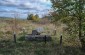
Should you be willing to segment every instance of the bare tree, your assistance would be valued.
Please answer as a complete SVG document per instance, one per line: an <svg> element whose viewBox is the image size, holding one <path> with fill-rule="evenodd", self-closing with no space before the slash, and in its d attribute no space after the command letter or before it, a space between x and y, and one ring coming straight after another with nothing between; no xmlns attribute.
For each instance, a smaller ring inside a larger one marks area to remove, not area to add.
<svg viewBox="0 0 85 55"><path fill-rule="evenodd" d="M16 33L17 31L18 22L17 19L19 17L19 13L15 12L14 12L13 16L14 14L13 23L12 30L13 28L13 33Z"/></svg>

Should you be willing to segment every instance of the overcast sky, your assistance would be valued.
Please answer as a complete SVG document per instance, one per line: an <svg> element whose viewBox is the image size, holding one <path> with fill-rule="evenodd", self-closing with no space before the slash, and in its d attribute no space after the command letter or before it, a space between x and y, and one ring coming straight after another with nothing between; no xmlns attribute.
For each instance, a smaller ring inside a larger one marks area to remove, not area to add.
<svg viewBox="0 0 85 55"><path fill-rule="evenodd" d="M20 16L22 18L26 18L27 16L27 14L31 13L35 14L39 14L40 17L48 13L48 10L52 9L51 8L51 4L50 0L0 0L0 17L13 17L15 12L15 15L17 12L18 16Z"/></svg>

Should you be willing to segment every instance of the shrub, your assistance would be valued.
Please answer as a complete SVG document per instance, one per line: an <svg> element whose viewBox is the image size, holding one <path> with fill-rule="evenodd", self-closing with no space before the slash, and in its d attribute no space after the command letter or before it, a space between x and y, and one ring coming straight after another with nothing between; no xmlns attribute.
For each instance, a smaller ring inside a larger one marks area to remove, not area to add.
<svg viewBox="0 0 85 55"><path fill-rule="evenodd" d="M31 20L36 22L39 21L39 17L36 13L36 15L33 14L29 14L27 18L27 20Z"/></svg>
<svg viewBox="0 0 85 55"><path fill-rule="evenodd" d="M26 37L22 36L17 40L22 41L26 40L25 39L25 38Z"/></svg>

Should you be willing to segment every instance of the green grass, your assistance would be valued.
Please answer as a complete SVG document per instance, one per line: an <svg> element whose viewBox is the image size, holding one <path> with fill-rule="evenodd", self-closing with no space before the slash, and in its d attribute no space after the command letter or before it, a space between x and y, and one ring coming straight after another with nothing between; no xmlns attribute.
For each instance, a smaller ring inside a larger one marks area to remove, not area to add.
<svg viewBox="0 0 85 55"><path fill-rule="evenodd" d="M26 29L26 34L31 34L32 30L38 27L44 27L45 31L43 34L48 34L46 35L50 34L48 35L53 35L53 32L54 28L52 27L55 27L51 24L47 24L45 25L32 23L31 21L21 20L17 20L18 24L19 28L20 26L20 31L18 28L17 31L17 41L16 45L13 41L13 34L11 28L8 28L14 24L12 23L10 23L10 21L13 21L11 20L10 19L9 23L5 22L5 19L3 23L2 21L0 24L0 28L2 28L2 30L0 30L0 55L85 55L80 49L80 45L79 45L80 43L79 42L75 40L75 38L71 38L69 35L62 31L63 26L62 28L62 26L58 26L57 29L57 34L54 36L50 36L52 37L52 41L48 42L45 44L44 42L34 41L25 41L24 38L24 34L22 30L21 30L24 26ZM61 34L63 34L63 43L62 48L59 44L59 39ZM3 36L4 34L5 31L5 36ZM7 28L6 29L6 30L3 29ZM79 37L75 37L77 38ZM6 26L8 27L5 27Z"/></svg>
<svg viewBox="0 0 85 55"><path fill-rule="evenodd" d="M78 47L66 46L64 46L60 47L59 43L54 43L53 41L49 42L46 43L46 44L43 42L31 41L33 42L27 41L17 41L17 43L16 44L11 41L2 41L1 43L0 41L0 45L4 46L2 47L0 47L0 54L5 55L61 55L59 54L66 55L85 55Z"/></svg>

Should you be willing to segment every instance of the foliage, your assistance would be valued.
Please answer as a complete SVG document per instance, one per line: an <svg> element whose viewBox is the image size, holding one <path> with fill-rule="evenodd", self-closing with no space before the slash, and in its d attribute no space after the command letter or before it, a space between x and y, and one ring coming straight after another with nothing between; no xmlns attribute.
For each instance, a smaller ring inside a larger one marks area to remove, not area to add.
<svg viewBox="0 0 85 55"><path fill-rule="evenodd" d="M25 36L22 36L17 40L21 41L25 41Z"/></svg>
<svg viewBox="0 0 85 55"><path fill-rule="evenodd" d="M77 48L68 46L67 47L63 46L62 48L57 44L55 44L51 42L47 42L47 44L46 44L43 42L28 42L24 41L20 42L22 41L16 43L16 44L12 42L8 41L9 42L5 41L7 42L4 41L2 42L0 42L0 55L62 55L60 54L65 55L85 55L85 53L83 53L78 49L80 48L75 47Z"/></svg>
<svg viewBox="0 0 85 55"><path fill-rule="evenodd" d="M27 18L27 20L39 21L39 17L36 13L36 15L32 14L29 14Z"/></svg>
<svg viewBox="0 0 85 55"><path fill-rule="evenodd" d="M79 36L79 38L82 44L82 46L85 46L84 42L85 43L84 39L82 39L82 35L84 35L82 33L83 29L83 25L82 25L84 21L82 20L85 20L84 17L85 17L84 13L85 15L85 0L51 0L53 9L55 11L51 14L53 18L53 22L54 20L55 22L59 20L60 20L64 23L67 24L69 33L74 36ZM84 37L83 36L83 38L84 38Z"/></svg>
<svg viewBox="0 0 85 55"><path fill-rule="evenodd" d="M53 5L52 6L54 8L54 12L51 13L52 16L53 18L52 20L53 20L53 22L59 21L59 20L62 21L63 23L67 24L68 27L68 30L70 30L70 32L74 32L73 34L76 32L78 34L77 30L78 31L79 26L78 26L79 25L80 17L82 18L82 20L84 20L84 15L83 14L85 14L84 12L81 11L84 11L84 0L81 1L78 1L78 0L51 0L51 1ZM80 3L80 2L82 2ZM81 4L81 3L83 3ZM81 8L80 8L81 7ZM74 30L73 30L74 29Z"/></svg>
<svg viewBox="0 0 85 55"><path fill-rule="evenodd" d="M35 28L42 26L45 28L45 32L41 35L50 34L46 32L49 31L52 33L53 33L53 29L55 29L52 27L55 27L51 24L47 24L47 22L44 26L40 24L39 26L39 24L35 24L31 22L29 22L26 20L16 20L20 23L17 23L20 25L19 29L21 30L17 30L17 41L16 45L13 41L13 34L12 34L9 36L5 36L4 40L0 40L0 55L60 55L61 52L62 54L63 55L85 55L85 53L82 53L80 49L75 46L81 46L79 45L72 45L75 44L75 40L74 42L72 38L71 40L68 36L68 34L66 34L66 37L64 33L63 40L63 44L66 45L62 47L63 51L60 50L61 47L59 45L59 39L61 32L60 34L60 29L61 29L59 25L57 31L57 36L52 36L52 40L54 41L50 42L47 42L46 44L43 42L38 42L40 41L37 42L33 41L35 42L24 41L24 35L28 33L28 34L31 34L31 31ZM26 31L27 33L21 32L23 27L27 28L26 29ZM0 31L0 36L1 38L1 34L3 38L4 32ZM6 23L7 26L11 26L10 25ZM6 33L6 35L10 34L10 32L8 33ZM7 27L7 30L11 31L10 30L12 29L8 29ZM2 29L1 30L5 29L5 27L1 27L4 28ZM68 38L68 40L66 39L64 38ZM11 25L13 24L11 23L10 23ZM77 40L76 42L78 43ZM10 40L7 40L8 39Z"/></svg>

